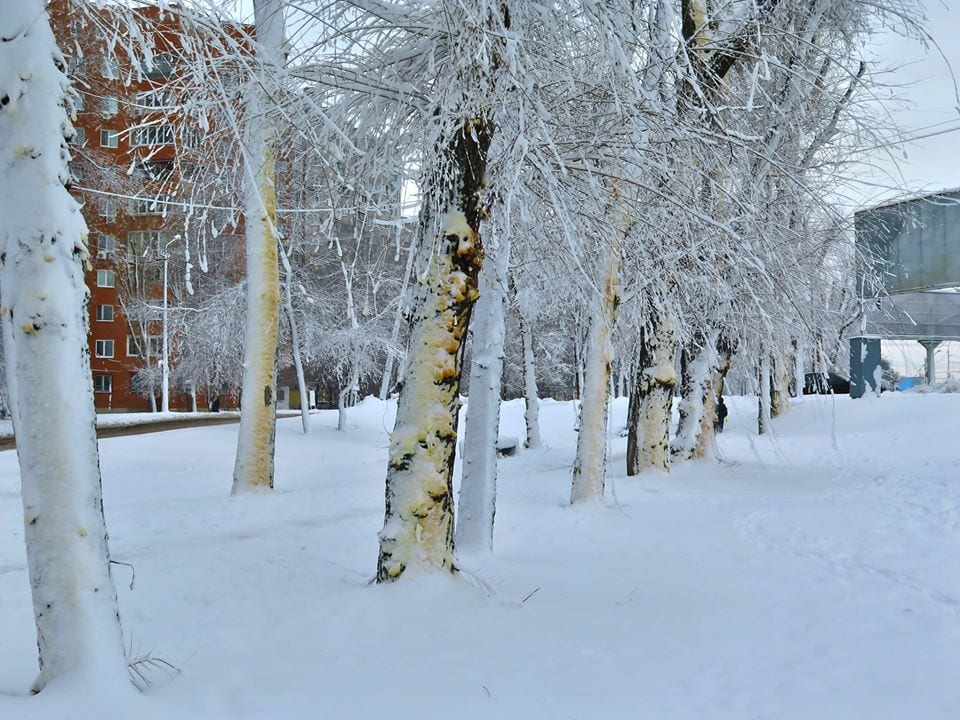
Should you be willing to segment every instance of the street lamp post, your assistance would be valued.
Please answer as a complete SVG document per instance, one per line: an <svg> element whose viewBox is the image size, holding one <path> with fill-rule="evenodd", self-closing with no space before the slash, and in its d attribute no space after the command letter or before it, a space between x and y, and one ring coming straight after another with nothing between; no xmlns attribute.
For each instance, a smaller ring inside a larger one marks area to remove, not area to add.
<svg viewBox="0 0 960 720"><path fill-rule="evenodd" d="M162 356L161 363L162 378L161 391L161 411L165 413L170 412L169 401L169 354L168 331L168 266L169 254L168 249L171 244L181 239L181 235L177 234L163 247L163 291L162 314L162 347L161 352Z"/></svg>

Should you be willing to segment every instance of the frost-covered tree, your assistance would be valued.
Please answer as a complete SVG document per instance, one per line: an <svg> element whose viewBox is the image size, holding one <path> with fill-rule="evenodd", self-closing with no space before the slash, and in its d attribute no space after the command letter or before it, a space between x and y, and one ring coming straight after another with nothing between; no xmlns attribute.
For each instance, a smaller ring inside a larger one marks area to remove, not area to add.
<svg viewBox="0 0 960 720"><path fill-rule="evenodd" d="M280 290L276 204L275 157L277 150L276 129L266 111L267 99L266 80L259 78L247 84L244 142L244 207L245 213L247 310L244 337L244 353L241 418L233 480L232 494L274 487L274 472L276 403L276 358L281 300ZM267 68L278 72L281 67L284 41L284 14L281 0L254 0L257 54Z"/></svg>
<svg viewBox="0 0 960 720"><path fill-rule="evenodd" d="M490 94L496 83L495 43L511 29L506 3L479 1L464 3L444 3L442 8L415 8L410 16L432 28L430 55L436 74L433 97L426 100L438 110L424 176L420 227L418 277L410 340L388 460L385 523L381 531L377 576L379 582L397 580L409 567L423 566L454 570L452 477L459 407L459 380L465 335L478 291L478 278L484 257L480 226L488 212L485 202L488 154L494 130Z"/></svg>
<svg viewBox="0 0 960 720"><path fill-rule="evenodd" d="M0 163L4 169L0 181L0 286L7 381L13 396L13 418L20 467L27 560L37 629L40 669L33 691L72 674L93 691L126 681L117 598L112 576L102 502L85 305L84 266L87 261L86 228L78 205L68 192L67 142L74 133L67 114L71 103L64 59L56 44L41 0L7 0L0 10Z"/></svg>

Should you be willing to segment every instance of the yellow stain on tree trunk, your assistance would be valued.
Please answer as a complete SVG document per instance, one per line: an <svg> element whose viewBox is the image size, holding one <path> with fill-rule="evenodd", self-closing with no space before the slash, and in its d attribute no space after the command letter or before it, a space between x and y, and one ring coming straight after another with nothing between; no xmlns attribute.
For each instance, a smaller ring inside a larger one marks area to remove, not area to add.
<svg viewBox="0 0 960 720"><path fill-rule="evenodd" d="M274 469L273 441L275 429L275 360L279 329L280 294L278 240L275 229L276 205L276 193L273 179L274 167L274 147L268 142L265 149L263 164L257 175L257 188L262 204L262 211L255 217L260 241L248 258L248 264L255 262L263 282L259 292L249 299L247 310L260 333L255 354L248 355L249 348L245 348L244 364L255 378L244 386L263 389L242 397L242 413L254 415L240 442L246 447L238 447L238 461L235 471L234 492L246 490L266 490L272 488Z"/></svg>

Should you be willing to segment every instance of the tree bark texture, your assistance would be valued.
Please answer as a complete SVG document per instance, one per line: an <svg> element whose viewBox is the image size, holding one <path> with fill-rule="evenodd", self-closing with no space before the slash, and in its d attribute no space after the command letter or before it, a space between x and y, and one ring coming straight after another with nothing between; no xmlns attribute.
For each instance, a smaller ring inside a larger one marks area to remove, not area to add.
<svg viewBox="0 0 960 720"><path fill-rule="evenodd" d="M472 354L468 404L465 416L465 431L462 473L455 540L458 550L475 553L492 551L497 479L497 457L505 335L505 315L507 272L509 257L509 243L504 237L493 243L488 242L485 262L479 276L480 296L474 309L471 326Z"/></svg>
<svg viewBox="0 0 960 720"><path fill-rule="evenodd" d="M772 393L771 402L771 417L777 417L789 408L789 388L790 378L793 371L791 364L786 356L780 356L773 361Z"/></svg>
<svg viewBox="0 0 960 720"><path fill-rule="evenodd" d="M276 131L267 115L268 101L261 86L255 82L248 85L245 130L244 212L246 243L246 287L247 309L244 334L244 360L242 384L242 405L232 489L233 494L273 488L276 420L276 357L279 329L280 291L276 218L276 193L274 175ZM266 63L278 63L284 36L282 5L280 0L254 0L254 10L259 54Z"/></svg>
<svg viewBox="0 0 960 720"><path fill-rule="evenodd" d="M771 366L769 353L765 349L761 351L758 372L758 434L764 434L769 430L771 417Z"/></svg>
<svg viewBox="0 0 960 720"><path fill-rule="evenodd" d="M692 457L696 459L708 456L712 453L715 446L715 424L717 420L717 414L718 400L723 394L726 376L732 364L732 359L736 351L737 343L722 333L717 340L716 349L716 362L711 375L711 387L706 399L704 413L701 419L701 427L697 444Z"/></svg>
<svg viewBox="0 0 960 720"><path fill-rule="evenodd" d="M620 282L621 254L619 246L606 248L601 283L590 325L586 353L577 450L573 466L571 497L571 503L602 500L604 491L611 373L613 358L612 335L621 294Z"/></svg>
<svg viewBox="0 0 960 720"><path fill-rule="evenodd" d="M40 672L33 686L34 693L69 673L80 678L80 686L93 692L108 685L128 686L123 645L103 511L89 351L84 268L88 265L87 230L78 205L67 191L69 153L66 139L73 133L65 108L68 79L42 1L21 0L5 4L0 17L0 161L0 285L5 362L20 472L27 564L37 631Z"/></svg>
<svg viewBox="0 0 960 720"><path fill-rule="evenodd" d="M714 328L705 336L700 334L700 343L691 345L684 350L687 358L683 365L678 429L671 446L671 453L674 460L688 460L693 458L699 443L699 437L704 425L703 420L707 413L709 404L715 405L715 398L711 403L717 355L716 343L719 337L719 328Z"/></svg>
<svg viewBox="0 0 960 720"><path fill-rule="evenodd" d="M536 364L534 350L534 341L531 323L525 316L521 307L519 314L519 328L521 339L523 358L525 410L524 414L526 433L524 447L528 449L535 449L543 446L539 420L539 401L536 374Z"/></svg>
<svg viewBox="0 0 960 720"><path fill-rule="evenodd" d="M652 318L650 331L641 333L634 389L631 395L630 423L628 428L627 475L635 475L648 468L669 471L670 460L669 441L672 413L672 404L676 383L676 332L672 319L664 318Z"/></svg>
<svg viewBox="0 0 960 720"><path fill-rule="evenodd" d="M456 443L463 346L473 305L478 297L478 278L484 257L479 227L486 213L479 197L485 185L486 162L493 129L485 117L468 118L455 132L442 154L440 166L446 168L447 177L434 177L424 208L438 207L441 216L423 223L424 233L419 254L430 262L420 279L395 426L391 435L385 498L385 523L381 531L377 575L378 582L397 580L410 566L454 570L454 508L452 494L452 476ZM434 238L430 228L438 227L439 238Z"/></svg>

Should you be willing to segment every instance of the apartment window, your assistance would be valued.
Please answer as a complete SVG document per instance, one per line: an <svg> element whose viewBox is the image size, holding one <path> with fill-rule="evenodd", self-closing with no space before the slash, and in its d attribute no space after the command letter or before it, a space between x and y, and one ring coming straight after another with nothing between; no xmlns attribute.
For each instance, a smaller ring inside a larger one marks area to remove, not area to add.
<svg viewBox="0 0 960 720"><path fill-rule="evenodd" d="M204 244L204 248L207 259L219 259L224 257L226 248L225 236L220 236L216 239L208 238Z"/></svg>
<svg viewBox="0 0 960 720"><path fill-rule="evenodd" d="M84 175L84 169L82 164L75 161L68 162L68 169L71 181L72 182L82 179Z"/></svg>
<svg viewBox="0 0 960 720"><path fill-rule="evenodd" d="M103 116L109 117L117 114L119 109L119 104L117 96L105 96L101 98L101 112Z"/></svg>
<svg viewBox="0 0 960 720"><path fill-rule="evenodd" d="M69 59L68 64L68 75L73 76L82 76L85 72L85 58L79 57L74 57Z"/></svg>
<svg viewBox="0 0 960 720"><path fill-rule="evenodd" d="M74 99L74 107L75 111L80 112L84 111L86 107L86 103L85 101L86 95L81 92L76 92Z"/></svg>
<svg viewBox="0 0 960 720"><path fill-rule="evenodd" d="M153 90L153 91L137 93L135 97L134 109L141 113L158 111L168 109L171 104L170 95L166 90Z"/></svg>
<svg viewBox="0 0 960 720"><path fill-rule="evenodd" d="M99 235L97 239L97 259L113 259L116 248L116 238L111 235Z"/></svg>
<svg viewBox="0 0 960 720"><path fill-rule="evenodd" d="M114 358L114 341L111 339L99 339L95 341L95 355L99 358Z"/></svg>
<svg viewBox="0 0 960 720"><path fill-rule="evenodd" d="M162 281L162 265L156 264L152 264L145 267L143 272L144 283L158 283Z"/></svg>
<svg viewBox="0 0 960 720"><path fill-rule="evenodd" d="M100 393L108 393L112 392L112 375L94 375L94 391Z"/></svg>
<svg viewBox="0 0 960 720"><path fill-rule="evenodd" d="M100 207L99 214L101 218L107 221L112 222L116 220L117 208L117 204L115 200L102 200L100 203Z"/></svg>
<svg viewBox="0 0 960 720"><path fill-rule="evenodd" d="M170 195L159 195L152 198L140 198L131 200L128 210L129 214L134 215L163 215L167 214L170 199Z"/></svg>
<svg viewBox="0 0 960 720"><path fill-rule="evenodd" d="M160 78L169 78L173 72L173 59L170 54L163 53L153 56L152 61L144 61L143 68L145 74L147 78L155 79Z"/></svg>
<svg viewBox="0 0 960 720"><path fill-rule="evenodd" d="M180 171L181 177L185 180L193 180L199 177L199 172L200 168L197 163L181 162Z"/></svg>
<svg viewBox="0 0 960 720"><path fill-rule="evenodd" d="M151 125L134 128L132 137L133 145L137 147L144 146L156 146L173 144L173 129L171 125L165 124L163 125Z"/></svg>
<svg viewBox="0 0 960 720"><path fill-rule="evenodd" d="M173 173L174 165L173 161L150 161L143 163L143 168L148 179L155 181L160 181L169 179Z"/></svg>
<svg viewBox="0 0 960 720"><path fill-rule="evenodd" d="M112 148L118 148L118 139L119 133L115 130L110 130L104 129L100 131L100 143L101 147Z"/></svg>
<svg viewBox="0 0 960 720"><path fill-rule="evenodd" d="M181 129L180 140L183 147L192 150L200 150L203 145L204 135L200 128L188 126Z"/></svg>
<svg viewBox="0 0 960 720"><path fill-rule="evenodd" d="M146 345L149 355L144 354L141 339L136 336L128 335L126 353L130 357L160 357L162 350L162 337L155 335L148 336Z"/></svg>
<svg viewBox="0 0 960 720"><path fill-rule="evenodd" d="M149 248L154 248L159 246L159 242L161 235L160 231L154 230L141 230L139 231L129 231L127 234L127 245L134 254L141 255Z"/></svg>
<svg viewBox="0 0 960 720"><path fill-rule="evenodd" d="M115 281L116 279L114 270L101 269L97 271L97 287L104 288L111 288L115 287Z"/></svg>
<svg viewBox="0 0 960 720"><path fill-rule="evenodd" d="M97 305L96 316L96 320L99 322L112 322L114 319L114 306L109 304L105 305Z"/></svg>
<svg viewBox="0 0 960 720"><path fill-rule="evenodd" d="M102 60L102 71L104 79L109 80L115 80L119 78L119 68L116 59L106 56Z"/></svg>
<svg viewBox="0 0 960 720"><path fill-rule="evenodd" d="M83 145L86 140L86 135L84 127L74 127L74 134L71 142L77 145Z"/></svg>

